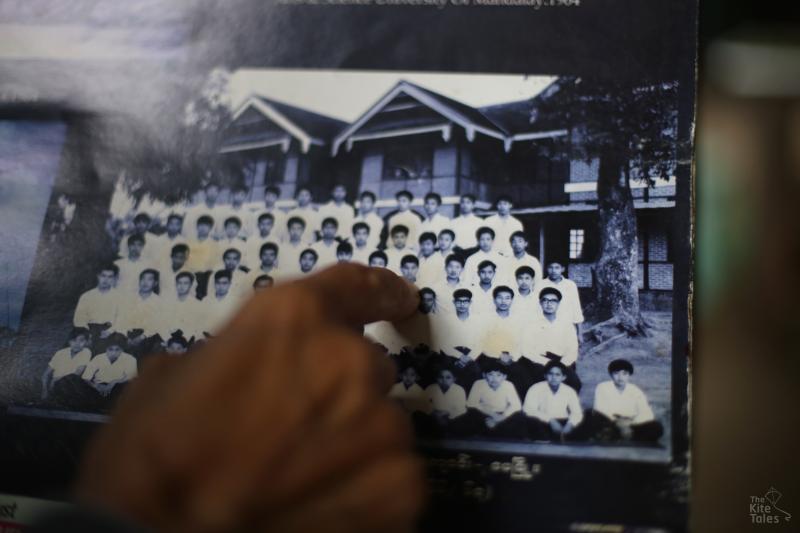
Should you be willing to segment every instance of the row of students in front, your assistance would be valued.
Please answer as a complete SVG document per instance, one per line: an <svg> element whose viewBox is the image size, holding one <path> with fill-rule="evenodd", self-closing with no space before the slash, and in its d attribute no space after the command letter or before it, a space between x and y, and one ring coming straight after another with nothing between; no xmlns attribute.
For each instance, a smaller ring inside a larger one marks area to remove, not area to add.
<svg viewBox="0 0 800 533"><path fill-rule="evenodd" d="M591 440L604 442L625 441L656 443L663 433L663 426L655 417L644 392L630 381L634 368L628 360L616 359L608 365L609 380L599 383L595 390L593 406L584 411L575 390L566 383L566 368L560 361L549 361L545 367L543 380L533 384L521 396L508 381L507 369L497 362L486 362L482 368L482 377L467 390L456 382L452 365L443 365L437 368L435 381L423 389L418 383L418 374L413 364L405 364L400 368L401 380L392 387L390 395L412 414L418 432L428 437L489 437L505 439L560 442Z"/></svg>
<svg viewBox="0 0 800 533"><path fill-rule="evenodd" d="M457 289L451 293L454 313L437 311L437 294L430 289L422 289L419 313L407 320L397 323L379 322L365 326L365 335L384 349L390 356L401 359L411 354L419 354L418 367L423 373L423 380L432 380L433 368L441 364L451 364L457 382L468 390L481 376L481 366L494 361L503 366L510 382L522 396L532 384L543 379L545 365L553 359L565 365L567 383L576 390L581 390L581 381L578 375L578 341L574 327L567 321L557 319L561 295L557 289L546 287L537 295L539 312L534 318L514 319L510 313L514 296L509 287L501 286L494 290L495 311L493 315L472 315L473 293L468 289Z"/></svg>
<svg viewBox="0 0 800 533"><path fill-rule="evenodd" d="M87 328L77 327L72 329L67 341L67 346L55 352L49 361L41 378L41 399L51 404L78 410L93 410L111 404L127 384L138 375L139 362L136 357L128 352L130 344L128 339L120 333L113 333L101 339L95 339ZM182 355L189 349L189 342L178 333L167 339L164 352L174 355Z"/></svg>

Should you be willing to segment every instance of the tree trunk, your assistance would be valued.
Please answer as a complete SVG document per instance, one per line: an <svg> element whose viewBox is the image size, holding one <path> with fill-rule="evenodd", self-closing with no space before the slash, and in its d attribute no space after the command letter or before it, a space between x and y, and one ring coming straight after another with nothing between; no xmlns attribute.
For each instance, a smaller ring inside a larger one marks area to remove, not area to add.
<svg viewBox="0 0 800 533"><path fill-rule="evenodd" d="M638 293L638 253L637 224L632 193L630 187L624 159L621 155L614 153L601 157L598 180L598 214L600 241L600 254L594 270L596 277L594 311L600 321L613 319L619 327L631 335L646 334L646 324L640 312Z"/></svg>

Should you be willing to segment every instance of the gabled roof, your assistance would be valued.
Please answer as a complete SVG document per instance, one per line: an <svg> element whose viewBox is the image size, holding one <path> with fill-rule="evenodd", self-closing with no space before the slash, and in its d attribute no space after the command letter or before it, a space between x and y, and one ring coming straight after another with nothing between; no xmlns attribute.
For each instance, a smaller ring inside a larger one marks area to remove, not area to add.
<svg viewBox="0 0 800 533"><path fill-rule="evenodd" d="M231 138L223 144L223 151L233 151L237 149L245 149L276 144L281 144L286 152L291 138L296 139L300 144L303 152L307 152L311 144L322 146L328 143L338 131L342 130L347 124L342 121L281 102L258 95L252 95L235 111L231 126L235 128L237 119L249 110L253 109L262 115L272 123L287 134L276 137L275 132L264 132L263 136L256 132L244 138Z"/></svg>
<svg viewBox="0 0 800 533"><path fill-rule="evenodd" d="M396 97L403 94L415 99L440 115L447 123L414 128L412 127L402 130L403 134L441 132L446 141L450 136L450 123L460 126L466 130L467 139L471 141L477 132L502 141L506 150L510 150L513 141L566 135L566 129L553 127L548 124L532 124L530 120L532 105L535 105L536 98L529 100L479 108L472 107L456 100L404 80L401 80L354 122L340 132L331 142L333 156L337 153L343 143L347 143L348 147L355 141L389 135L384 133L358 136L358 132L372 117L376 115ZM541 93L548 94L557 89L557 80Z"/></svg>

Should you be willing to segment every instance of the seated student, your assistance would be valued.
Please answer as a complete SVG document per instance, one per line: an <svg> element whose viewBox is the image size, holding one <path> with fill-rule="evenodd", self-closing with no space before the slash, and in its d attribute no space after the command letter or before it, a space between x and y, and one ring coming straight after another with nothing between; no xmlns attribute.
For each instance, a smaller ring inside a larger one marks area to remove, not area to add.
<svg viewBox="0 0 800 533"><path fill-rule="evenodd" d="M121 297L118 319L114 329L126 336L129 349L137 356L148 355L152 350L154 345L161 342L160 332L162 331L162 324L160 318L163 307L162 301L158 293L159 279L159 273L153 269L145 269L140 273L138 290L131 295Z"/></svg>
<svg viewBox="0 0 800 533"><path fill-rule="evenodd" d="M519 219L510 214L513 206L513 202L511 197L507 195L501 195L496 202L497 214L488 217L485 221L486 225L492 228L495 232L498 244L498 251L507 256L511 255L510 240L512 233L523 230L523 226Z"/></svg>
<svg viewBox="0 0 800 533"><path fill-rule="evenodd" d="M355 234L355 224L360 223L366 224L369 228L367 245L372 251L379 245L384 226L384 221L375 211L376 195L371 191L363 191L360 195L359 200L358 211L353 220L353 230Z"/></svg>
<svg viewBox="0 0 800 533"><path fill-rule="evenodd" d="M525 265L516 269L515 276L517 287L517 294L514 304L514 311L517 318L525 325L529 325L541 318L541 308L538 300L537 293L534 289L535 279L535 272L532 267Z"/></svg>
<svg viewBox="0 0 800 533"><path fill-rule="evenodd" d="M402 257L400 261L400 272L403 277L410 282L416 284L419 270L419 260L415 255L409 254Z"/></svg>
<svg viewBox="0 0 800 533"><path fill-rule="evenodd" d="M562 296L561 302L559 307L560 311L560 317L570 321L575 326L576 334L580 335L580 324L584 321L578 288L573 281L563 276L564 269L563 264L559 261L549 261L547 268L547 276L539 285L539 290L549 287L557 289Z"/></svg>
<svg viewBox="0 0 800 533"><path fill-rule="evenodd" d="M174 281L177 274L187 269L187 265L190 254L190 248L185 244L177 244L170 250L170 260L168 264L161 268L160 277L160 293L163 295L172 295L175 291Z"/></svg>
<svg viewBox="0 0 800 533"><path fill-rule="evenodd" d="M496 286L496 264L489 260L485 260L478 264L477 271L478 277L477 282L472 284L471 288L473 293L473 312L477 315L493 315L495 308L493 291Z"/></svg>
<svg viewBox="0 0 800 533"><path fill-rule="evenodd" d="M242 225L241 220L237 217L228 217L224 223L224 232L218 241L218 249L227 250L234 249L239 251L240 263L245 256L247 251L247 243L246 239L240 236ZM243 264L246 268L249 265Z"/></svg>
<svg viewBox="0 0 800 533"><path fill-rule="evenodd" d="M205 321L203 332L205 337L211 337L217 335L222 328L231 319L238 309L241 300L231 293L231 286L232 280L231 273L226 269L215 271L214 278L214 291L203 302L205 305Z"/></svg>
<svg viewBox="0 0 800 533"><path fill-rule="evenodd" d="M455 234L453 230L449 229L444 229L437 234L437 244L438 254L446 261L447 257L448 257L455 252L454 248Z"/></svg>
<svg viewBox="0 0 800 533"><path fill-rule="evenodd" d="M491 261L495 266L495 278L501 283L508 283L511 275L507 266L505 258L501 254L494 250L494 243L495 233L491 228L484 226L476 230L476 239L478 243L478 250L469 256L465 263L465 270L471 277L467 280L473 284L479 283L478 266L485 261Z"/></svg>
<svg viewBox="0 0 800 533"><path fill-rule="evenodd" d="M90 340L90 334L88 329L81 327L72 329L68 339L68 346L55 352L42 376L42 400L47 400L59 381L70 376L81 376L86 366L90 362L92 355L87 347Z"/></svg>
<svg viewBox="0 0 800 533"><path fill-rule="evenodd" d="M204 298L209 278L219 259L219 248L217 243L211 236L211 232L214 225L214 219L208 215L200 215L196 221L196 233L194 238L190 240L191 255L187 265L187 270L194 272L196 276L197 296L200 299Z"/></svg>
<svg viewBox="0 0 800 533"><path fill-rule="evenodd" d="M475 434L495 437L514 438L521 438L524 434L524 419L521 414L521 403L517 392L514 386L506 380L507 376L505 368L495 361L488 361L483 368L483 378L476 381L472 386L467 399L468 417L470 431Z"/></svg>
<svg viewBox="0 0 800 533"><path fill-rule="evenodd" d="M410 207L413 201L413 194L406 190L401 190L394 195L397 202L398 210L388 218L387 225L390 236L394 236L393 229L397 226L402 226L406 229L404 233L409 242L416 244L419 233L422 220L422 216ZM392 258L390 255L390 268L399 268L399 265L395 267L391 266Z"/></svg>
<svg viewBox="0 0 800 533"><path fill-rule="evenodd" d="M393 385L390 390L388 396L398 402L407 412L412 413L416 411L426 412L428 408L424 390L417 383L419 377L416 369L412 364L404 363L400 368L400 373L401 381Z"/></svg>
<svg viewBox="0 0 800 533"><path fill-rule="evenodd" d="M426 387L424 392L428 405L426 411L427 415L417 415L416 426L422 433L439 437L460 435L465 431L464 424L464 416L467 412L466 397L465 389L455 382L455 375L449 366L443 365L436 370L436 382Z"/></svg>
<svg viewBox="0 0 800 533"><path fill-rule="evenodd" d="M272 236L271 238L277 242L285 237L284 233L286 230L286 213L277 207L277 202L281 195L281 191L279 187L272 185L268 185L264 190L263 204L259 204L254 207L254 211L257 216L253 220L256 226L250 228L250 235L254 236L262 233L261 225L262 216L266 214L270 215L273 229L267 233Z"/></svg>
<svg viewBox="0 0 800 533"><path fill-rule="evenodd" d="M430 192L425 195L423 204L424 214L424 218L420 225L420 234L426 232L432 233L435 237L441 231L449 227L450 221L449 217L443 215L439 212L442 202L441 196L438 193Z"/></svg>
<svg viewBox="0 0 800 533"><path fill-rule="evenodd" d="M559 305L562 297L559 291L551 287L546 287L539 292L539 296L541 311L541 317L530 325L526 325L522 342L523 352L526 358L543 370L543 366L550 360L560 361L566 367L566 384L579 392L582 386L576 370L576 363L579 351L577 338L574 328L570 322L558 319ZM534 372L534 380L541 380Z"/></svg>
<svg viewBox="0 0 800 533"><path fill-rule="evenodd" d="M299 259L300 274L306 275L310 273L314 270L318 260L318 254L314 249L308 248L301 253Z"/></svg>
<svg viewBox="0 0 800 533"><path fill-rule="evenodd" d="M420 284L431 286L438 284L444 279L444 270L445 258L436 252L436 234L432 232L422 232L419 238L419 273L418 277Z"/></svg>
<svg viewBox="0 0 800 533"><path fill-rule="evenodd" d="M191 272L183 271L175 276L173 293L162 293L162 305L160 322L162 326L161 339L168 339L178 333L191 341L203 338L204 316L204 305L194 295L193 288L195 277Z"/></svg>
<svg viewBox="0 0 800 533"><path fill-rule="evenodd" d="M128 256L115 262L118 269L117 286L123 294L131 294L136 291L140 272L146 268L150 268L152 266L143 255L143 251L145 246L145 237L140 234L133 234L127 238L128 248Z"/></svg>
<svg viewBox="0 0 800 533"><path fill-rule="evenodd" d="M579 435L578 427L584 418L576 391L563 382L566 378L566 367L558 361L549 361L545 367L545 381L536 383L529 388L524 400L523 411L528 418L528 436L534 440L542 440L563 441Z"/></svg>
<svg viewBox="0 0 800 533"><path fill-rule="evenodd" d="M414 255L414 251L407 245L408 229L405 225L399 224L392 227L390 234L391 238L391 245L387 247L385 251L388 260L387 267L400 276L400 262L403 257L407 255Z"/></svg>
<svg viewBox="0 0 800 533"><path fill-rule="evenodd" d="M476 199L474 195L470 194L465 194L460 197L459 212L459 216L455 217L451 222L450 227L455 233L455 246L463 250L469 250L477 247L477 240L476 233L479 228L486 225L484 221L481 217L476 216L474 212Z"/></svg>
<svg viewBox="0 0 800 533"><path fill-rule="evenodd" d="M256 294L263 291L274 286L275 280L271 277L263 274L256 277L252 284L253 290Z"/></svg>
<svg viewBox="0 0 800 533"><path fill-rule="evenodd" d="M663 426L655 418L646 396L640 388L628 381L634 370L633 365L626 359L615 359L607 366L611 380L599 383L595 390L593 410L589 412L590 435L598 440L607 441L619 440L656 443L663 433Z"/></svg>
<svg viewBox="0 0 800 533"><path fill-rule="evenodd" d="M369 255L369 267L375 267L386 268L388 260L386 254L382 251L376 250Z"/></svg>
<svg viewBox="0 0 800 533"><path fill-rule="evenodd" d="M352 261L366 265L369 265L369 255L375 248L370 243L370 227L366 222L360 221L353 224L352 229L353 239L354 243L352 247L353 248Z"/></svg>
<svg viewBox="0 0 800 533"><path fill-rule="evenodd" d="M74 312L73 325L77 327L89 329L93 340L104 338L113 333L115 324L118 316L119 292L115 287L119 269L115 264L108 264L101 267L97 273L97 284L95 288L85 292L80 296Z"/></svg>
<svg viewBox="0 0 800 533"><path fill-rule="evenodd" d="M186 339L182 336L178 334L175 334L167 340L165 348L165 353L170 355L177 356L184 355L188 350L188 343Z"/></svg>
<svg viewBox="0 0 800 533"><path fill-rule="evenodd" d="M118 394L123 386L138 375L138 366L136 358L124 351L127 346L126 338L120 334L113 334L105 341L106 347L104 352L94 356L87 365L82 375L84 382L93 388L101 397L107 397Z"/></svg>
<svg viewBox="0 0 800 533"><path fill-rule="evenodd" d="M336 259L338 263L347 262L351 262L353 257L353 246L348 242L344 241L339 243L336 250Z"/></svg>
<svg viewBox="0 0 800 533"><path fill-rule="evenodd" d="M331 193L331 201L319 207L319 218L333 218L337 223L337 232L340 227L344 232L352 226L354 217L354 208L346 202L347 190L343 184L335 184ZM348 235L338 235L335 235L344 238Z"/></svg>
<svg viewBox="0 0 800 533"><path fill-rule="evenodd" d="M511 253L506 256L507 264L510 271L514 271L521 266L527 266L533 269L535 274L534 281L537 283L542 280L542 270L538 259L527 252L528 245L528 241L523 231L517 231L512 233L509 240Z"/></svg>
<svg viewBox="0 0 800 533"><path fill-rule="evenodd" d="M278 232L274 230L274 215L270 213L262 213L258 218L256 232L249 237L247 242L245 263L252 268L259 263L261 247L268 242L278 244L280 241L276 234Z"/></svg>
<svg viewBox="0 0 800 533"><path fill-rule="evenodd" d="M306 243L310 243L314 241L314 232L319 229L319 213L317 209L312 203L312 195L310 190L306 187L301 187L297 190L296 197L297 206L288 212L288 218L300 218L303 222L303 230L300 237Z"/></svg>
<svg viewBox="0 0 800 533"><path fill-rule="evenodd" d="M289 274L294 274L299 272L299 262L300 254L307 248L309 243L304 239L306 224L305 220L301 217L290 217L287 222L287 233L288 237L282 242L280 248L282 265L279 265L284 273Z"/></svg>
<svg viewBox="0 0 800 533"><path fill-rule="evenodd" d="M320 239L312 244L311 248L316 251L318 258L317 262L320 269L337 263L336 252L339 241L335 240L338 232L338 223L336 219L332 217L327 217L322 220Z"/></svg>

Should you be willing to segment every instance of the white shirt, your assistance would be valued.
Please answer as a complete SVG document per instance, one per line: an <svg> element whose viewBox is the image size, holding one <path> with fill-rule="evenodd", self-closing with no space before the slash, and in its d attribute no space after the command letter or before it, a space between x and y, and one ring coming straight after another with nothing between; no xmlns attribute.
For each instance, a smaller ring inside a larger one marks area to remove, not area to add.
<svg viewBox="0 0 800 533"><path fill-rule="evenodd" d="M439 336L440 340L438 349L447 355L459 359L463 353L456 348L461 347L465 347L470 348L469 357L475 360L480 356L480 344L483 336L486 323L480 319L471 314L464 319L459 318L457 314L454 312L445 316L441 326L441 332Z"/></svg>
<svg viewBox="0 0 800 533"><path fill-rule="evenodd" d="M273 227L269 237L277 241L285 237L288 231L287 224L287 216L285 212L276 207L268 208L262 204L253 211L250 220L250 235L255 236L259 234L258 221L259 217L263 214L270 213L273 217Z"/></svg>
<svg viewBox="0 0 800 533"><path fill-rule="evenodd" d="M380 321L365 325L364 330L364 336L372 341L381 345L387 349L389 354L397 354L401 352L403 348L412 345L413 340L403 336L394 326L391 322L385 321Z"/></svg>
<svg viewBox="0 0 800 533"><path fill-rule="evenodd" d="M238 237L245 238L252 234L253 221L252 220L252 212L244 205L237 208L232 205L226 205L221 207L220 212L220 219L217 223L218 233L220 237L224 234L224 224L227 219L231 217L237 217L241 223L241 228Z"/></svg>
<svg viewBox="0 0 800 533"><path fill-rule="evenodd" d="M497 283L493 283L488 290L484 290L481 285L477 284L471 285L469 288L473 295L471 307L471 314L482 317L490 317L494 315L496 307L494 301L493 290L497 287Z"/></svg>
<svg viewBox="0 0 800 533"><path fill-rule="evenodd" d="M510 244L510 238L513 233L517 231L523 231L523 224L516 217L509 215L505 217L495 214L485 219L486 225L495 231L495 242L497 250L507 255L511 255L512 252Z"/></svg>
<svg viewBox="0 0 800 533"><path fill-rule="evenodd" d="M448 217L437 212L430 219L426 214L424 219L419 226L419 234L421 235L427 232L432 232L438 239L439 232L445 229L451 229L451 219Z"/></svg>
<svg viewBox="0 0 800 533"><path fill-rule="evenodd" d="M568 419L575 427L583 420L583 414L578 397L574 389L563 383L560 384L555 394L545 380L532 385L526 393L523 410L526 415L536 418L544 422L549 422L554 419Z"/></svg>
<svg viewBox="0 0 800 533"><path fill-rule="evenodd" d="M464 269L468 282L478 284L479 282L478 266L484 261L491 261L495 266L495 275L494 279L500 284L504 284L508 285L511 281L509 277L510 268L509 270L507 259L498 252L493 250L486 252L480 249L468 257L465 263ZM510 277L513 278L513 272Z"/></svg>
<svg viewBox="0 0 800 533"><path fill-rule="evenodd" d="M388 220L389 236L387 242L387 247L391 241L391 231L395 226L402 225L409 229L408 230L407 242L411 248L417 244L420 232L420 228L422 221L421 217L414 210L410 209L408 211L394 213Z"/></svg>
<svg viewBox="0 0 800 533"><path fill-rule="evenodd" d="M87 365L82 377L85 380L97 384L105 384L113 382L126 382L134 378L138 375L137 362L135 358L129 354L122 352L116 360L112 363L105 352L94 357Z"/></svg>
<svg viewBox="0 0 800 533"><path fill-rule="evenodd" d="M216 204L212 207L208 207L204 201L187 209L183 227L185 233L189 235L196 235L197 227L197 220L202 216L206 215L212 217L214 223L211 228L209 235L214 236L220 231L224 229L224 205Z"/></svg>
<svg viewBox="0 0 800 533"><path fill-rule="evenodd" d="M88 324L103 324L107 322L112 324L112 331L117 320L119 299L119 290L111 288L105 291L100 291L97 287L82 294L79 299L74 313L73 322L74 326L88 328Z"/></svg>
<svg viewBox="0 0 800 533"><path fill-rule="evenodd" d="M281 244L279 248L278 265L283 272L288 275L300 274L300 268L299 259L302 252L311 247L310 244L302 240L297 243L293 243L287 239Z"/></svg>
<svg viewBox="0 0 800 533"><path fill-rule="evenodd" d="M486 225L484 220L473 213L467 215L461 215L451 220L451 228L455 232L456 236L454 243L463 249L473 248L477 246L476 230Z"/></svg>
<svg viewBox="0 0 800 533"><path fill-rule="evenodd" d="M654 420L654 414L643 391L634 384L628 383L621 392L612 381L608 380L598 384L595 390L594 403L594 410L599 412L613 420L617 417L631 418L634 424L640 424Z"/></svg>
<svg viewBox="0 0 800 533"><path fill-rule="evenodd" d="M422 286L431 286L439 283L445 279L446 275L444 262L444 258L439 254L435 252L427 257L419 255L419 269L417 279L417 285Z"/></svg>
<svg viewBox="0 0 800 533"><path fill-rule="evenodd" d="M388 247L385 251L388 261L387 268L399 275L401 275L401 259L407 255L416 255L415 251L408 246L401 249L398 249L392 245Z"/></svg>
<svg viewBox="0 0 800 533"><path fill-rule="evenodd" d="M373 251L378 246L384 226L384 220L376 213L373 211L365 215L360 213L353 218L353 225L358 222L364 222L369 226L370 230L368 240L368 244ZM349 231L352 236L352 224Z"/></svg>
<svg viewBox="0 0 800 533"><path fill-rule="evenodd" d="M511 251L506 257L506 265L512 278L511 282L516 284L516 270L523 266L528 266L534 270L535 276L534 278L533 291L538 289L543 278L542 269L540 263L536 257L527 253L518 258Z"/></svg>
<svg viewBox="0 0 800 533"><path fill-rule="evenodd" d="M160 322L162 326L161 336L164 341L168 340L175 331L181 330L183 337L188 340L192 338L203 339L202 333L204 320L204 305L191 294L181 301L174 292L169 295L162 297L162 307L160 311Z"/></svg>
<svg viewBox="0 0 800 533"><path fill-rule="evenodd" d="M477 409L483 413L489 415L498 414L505 418L521 410L521 403L518 395L513 385L507 381L503 381L494 391L483 378L474 382L467 400L467 407Z"/></svg>
<svg viewBox="0 0 800 533"><path fill-rule="evenodd" d="M240 266L248 266L245 261L248 259L248 245L246 239L238 237L231 239L223 237L217 241L217 247L218 257L214 267L216 269L221 269L225 268L224 261L224 255L227 250L234 249L240 253Z"/></svg>
<svg viewBox="0 0 800 533"><path fill-rule="evenodd" d="M119 268L119 273L117 283L117 288L124 294L129 295L133 292L138 291L139 285L139 277L142 271L149 268L155 268L161 265L154 265L153 262L146 260L143 255L141 258L134 261L128 258L117 260L114 264Z"/></svg>
<svg viewBox="0 0 800 533"><path fill-rule="evenodd" d="M203 301L205 305L205 326L204 331L215 336L223 328L238 310L241 300L236 294L231 294L235 291L233 284L228 292L223 298L218 298L212 289Z"/></svg>
<svg viewBox="0 0 800 533"><path fill-rule="evenodd" d="M403 382L398 382L390 388L389 397L399 402L407 412L419 411L426 412L428 408L428 402L425 393L421 387L415 383L410 387L406 388Z"/></svg>
<svg viewBox="0 0 800 533"><path fill-rule="evenodd" d="M536 292L532 289L527 295L520 293L518 287L514 287L516 292L513 303L513 311L515 316L521 323L523 327L527 327L532 324L543 318L540 304Z"/></svg>
<svg viewBox="0 0 800 533"><path fill-rule="evenodd" d="M316 251L318 255L318 259L314 269L322 269L337 263L337 257L336 253L339 242L333 239L330 244L326 244L324 240L319 240L311 245L310 248Z"/></svg>
<svg viewBox="0 0 800 533"><path fill-rule="evenodd" d="M546 287L553 287L560 291L562 295L562 299L559 304L558 313L559 318L567 318L574 324L578 324L584 321L578 288L572 280L563 277L559 282L554 282L546 278L536 285L539 292Z"/></svg>
<svg viewBox="0 0 800 533"><path fill-rule="evenodd" d="M319 211L310 204L305 207L298 206L294 208L287 213L287 223L290 218L294 217L298 217L304 220L306 224L302 237L302 240L309 242L313 242L315 239L315 232L319 231L321 219L319 217Z"/></svg>
<svg viewBox="0 0 800 533"><path fill-rule="evenodd" d="M189 241L190 253L187 263L187 270L194 272L204 272L212 270L218 267L222 252L219 249L218 242L209 237L201 241L196 238Z"/></svg>
<svg viewBox="0 0 800 533"><path fill-rule="evenodd" d="M532 361L544 365L550 360L544 356L549 352L561 356L561 363L568 366L576 362L579 348L577 336L574 325L568 321L556 319L552 322L543 316L532 324L528 324L524 327L523 354Z"/></svg>
<svg viewBox="0 0 800 533"><path fill-rule="evenodd" d="M522 348L523 328L519 321L511 314L506 317L500 317L495 310L494 315L485 315L480 318L484 321L483 329L484 333L481 339L481 352L487 356L499 359L503 352L507 352L514 361L518 360L522 353Z"/></svg>
<svg viewBox="0 0 800 533"><path fill-rule="evenodd" d="M149 259L160 266L165 264L169 265L171 262L171 252L173 247L179 244L189 245L189 240L183 234L179 234L172 238L166 233L159 236L148 234L145 249L149 254Z"/></svg>
<svg viewBox="0 0 800 533"><path fill-rule="evenodd" d="M354 207L345 202L338 205L332 200L319 207L319 218L320 224L326 218L331 217L337 220L338 224L337 236L347 238L352 235L352 228L354 216Z"/></svg>
<svg viewBox="0 0 800 533"><path fill-rule="evenodd" d="M376 249L368 244L362 248L358 248L353 242L353 253L351 261L365 265L369 265L369 257Z"/></svg>
<svg viewBox="0 0 800 533"><path fill-rule="evenodd" d="M128 331L139 329L143 330L143 334L148 337L158 334L163 330L160 318L161 318L162 304L160 296L154 293L149 294L146 298L143 298L138 291L122 297L119 306L118 321L114 324L114 328L117 332L127 335Z"/></svg>
<svg viewBox="0 0 800 533"><path fill-rule="evenodd" d="M51 359L48 365L53 372L53 379L56 380L76 373L81 367L85 367L91 361L91 351L86 347L73 356L69 347L66 347L56 352Z"/></svg>
<svg viewBox="0 0 800 533"><path fill-rule="evenodd" d="M460 385L453 383L445 393L438 384L434 383L425 388L425 394L426 398L429 403L428 411L442 411L446 413L451 420L466 413L467 412L466 401L466 393Z"/></svg>

